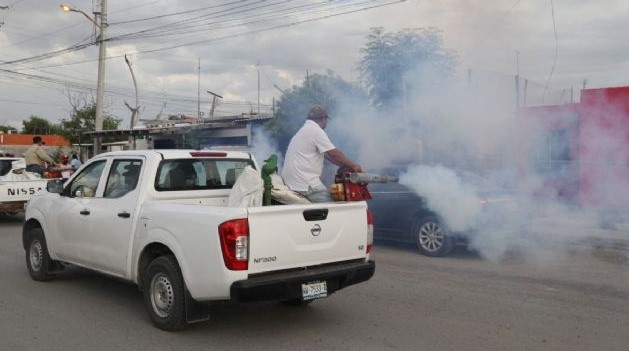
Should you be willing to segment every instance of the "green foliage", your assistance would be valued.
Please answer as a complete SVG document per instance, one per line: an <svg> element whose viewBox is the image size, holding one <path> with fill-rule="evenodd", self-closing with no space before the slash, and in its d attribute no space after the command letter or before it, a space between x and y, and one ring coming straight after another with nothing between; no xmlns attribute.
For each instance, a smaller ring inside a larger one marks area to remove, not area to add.
<svg viewBox="0 0 629 351"><path fill-rule="evenodd" d="M28 120L23 120L23 134L59 134L61 128L57 125L51 123L47 120L43 118L36 116L31 115Z"/></svg>
<svg viewBox="0 0 629 351"><path fill-rule="evenodd" d="M74 143L81 143L90 142L94 138L90 135L85 135L82 133L93 131L95 130L95 124L94 124L96 108L96 104L89 104L82 106L74 106L70 119L62 119L60 126L61 130L59 134L63 135ZM103 130L116 130L122 120L113 116L105 115L103 122ZM105 138L102 142L109 142L119 140L115 138Z"/></svg>
<svg viewBox="0 0 629 351"><path fill-rule="evenodd" d="M9 126L0 125L0 131L6 133L10 131L12 131L16 132L17 130L16 128Z"/></svg>
<svg viewBox="0 0 629 351"><path fill-rule="evenodd" d="M365 92L359 87L344 80L339 76L330 71L325 75L315 74L306 77L303 86L293 86L290 90L285 90L278 103L278 107L275 118L265 124L265 128L270 136L276 140L281 150L285 150L292 136L303 124L309 110L313 105L317 104L325 106L331 116L337 117L334 113L341 101L346 101L350 99L356 99L367 101Z"/></svg>
<svg viewBox="0 0 629 351"><path fill-rule="evenodd" d="M390 107L402 99L405 92L408 77L405 76L410 72L416 73L411 79L422 79L420 72L430 72L428 79L433 80L437 77L447 78L455 71L456 57L454 53L443 48L441 31L433 28L425 28L407 29L392 33L386 33L382 27L371 28L371 32L367 37L367 43L361 50L363 57L359 65L361 76L366 83L368 94L375 106L384 107Z"/></svg>
<svg viewBox="0 0 629 351"><path fill-rule="evenodd" d="M60 124L54 124L43 118L36 116L32 116L27 120L23 120L23 134L41 134L43 135L52 134L62 135L73 143L90 143L94 138L90 135L84 135L85 132L94 131L94 123L96 107L94 103L90 104L74 104L70 119L62 119ZM103 122L103 130L116 130L122 120L113 116L105 115ZM103 142L109 142L125 139L109 137L104 139Z"/></svg>

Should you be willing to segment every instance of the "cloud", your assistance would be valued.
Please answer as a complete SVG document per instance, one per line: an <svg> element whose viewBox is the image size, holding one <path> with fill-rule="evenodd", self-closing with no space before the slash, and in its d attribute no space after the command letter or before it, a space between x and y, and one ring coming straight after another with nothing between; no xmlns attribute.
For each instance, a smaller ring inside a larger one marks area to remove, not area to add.
<svg viewBox="0 0 629 351"><path fill-rule="evenodd" d="M233 3L231 12L217 12L230 7L189 0L184 2L146 1L108 2L108 36L114 37L160 26L174 30L177 20L184 26L176 35L108 42L106 97L112 113L128 119L128 112L122 101L135 98L128 71L120 55L132 54L141 94L140 101L146 114L153 115L161 108L161 95L169 94L169 106L182 112L196 110L200 58L201 91L210 90L225 94L236 101L257 101L257 73L249 68L260 62L260 100L267 106L280 94L275 85L285 89L299 83L307 73L324 73L329 68L350 82L358 79L356 64L370 27L381 26L390 32L406 28L433 26L443 30L446 46L462 54L462 75L468 69L485 70L511 76L516 72L515 51L520 52L519 69L522 76L544 83L551 69L554 44L551 11L548 3L489 3L481 0L431 2L409 1L338 16L332 15L358 8L343 8L357 3L353 1L334 3L334 7L307 8L314 3L297 2L292 4L304 6L290 11L283 17L268 17L281 11L279 6L260 7L257 11L237 12ZM623 16L629 6L621 1L607 2L604 9L592 2L579 1L568 4L555 3L560 52L552 84L557 90L581 85L584 79L598 86L627 84L618 73L628 68L628 51L621 33L628 26ZM0 60L7 61L34 56L90 40L94 27L81 14L60 12L57 2L34 6L34 0L23 0L3 12L5 24L1 28ZM20 121L32 114L42 116L53 121L66 117L68 108L63 95L65 85L43 81L35 81L2 73L0 82L3 110L2 120ZM26 65L5 65L0 68L49 77L81 85L84 92L94 92L96 85L97 47L93 46L73 53ZM152 52L145 51L193 42L201 43L169 50ZM210 98L201 96L202 110L209 110ZM278 24L300 23L271 30L263 30ZM200 21L194 18L210 12L216 15ZM90 14L91 9L88 3L82 10ZM153 21L136 21L154 16ZM234 109L243 113L240 104Z"/></svg>

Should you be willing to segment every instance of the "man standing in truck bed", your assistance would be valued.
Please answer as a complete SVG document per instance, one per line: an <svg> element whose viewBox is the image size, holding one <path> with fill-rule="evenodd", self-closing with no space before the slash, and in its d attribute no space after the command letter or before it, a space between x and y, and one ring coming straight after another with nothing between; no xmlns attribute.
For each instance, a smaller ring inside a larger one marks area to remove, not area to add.
<svg viewBox="0 0 629 351"><path fill-rule="evenodd" d="M344 166L355 172L362 172L361 166L348 158L332 144L325 131L329 117L325 108L316 104L309 112L306 121L293 137L288 146L282 171L282 176L285 183L290 189L304 195L312 202L331 202L332 198L329 191L320 178L323 168L324 158L339 166Z"/></svg>
<svg viewBox="0 0 629 351"><path fill-rule="evenodd" d="M43 176L44 168L43 163L46 162L54 166L55 162L42 147L43 142L41 136L35 136L33 139L33 145L30 146L24 154L25 161L26 165L26 171L36 173Z"/></svg>

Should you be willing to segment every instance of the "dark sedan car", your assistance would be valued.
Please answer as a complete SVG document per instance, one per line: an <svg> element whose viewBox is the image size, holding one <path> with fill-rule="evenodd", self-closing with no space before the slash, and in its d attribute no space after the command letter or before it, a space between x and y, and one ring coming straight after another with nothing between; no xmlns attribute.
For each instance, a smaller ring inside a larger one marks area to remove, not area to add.
<svg viewBox="0 0 629 351"><path fill-rule="evenodd" d="M489 233L494 236L505 228L510 230L516 227L509 218L515 218L513 214L518 212L518 207L513 194L469 172L455 171L440 167L429 167L421 166L421 172L417 172L417 166L384 170L380 173L399 177L399 182L379 183L372 183L367 186L373 198L367 202L374 215L374 239L416 244L420 252L425 255L435 257L447 255L458 244L468 245L471 241ZM496 240L487 234L483 239Z"/></svg>

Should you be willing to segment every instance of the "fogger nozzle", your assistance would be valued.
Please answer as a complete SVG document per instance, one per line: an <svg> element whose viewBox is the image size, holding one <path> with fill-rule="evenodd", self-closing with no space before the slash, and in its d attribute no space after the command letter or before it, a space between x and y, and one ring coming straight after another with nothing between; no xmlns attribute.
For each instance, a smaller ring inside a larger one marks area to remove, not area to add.
<svg viewBox="0 0 629 351"><path fill-rule="evenodd" d="M392 176L375 174L363 173L350 173L349 180L353 183L379 183L398 182L398 176Z"/></svg>

